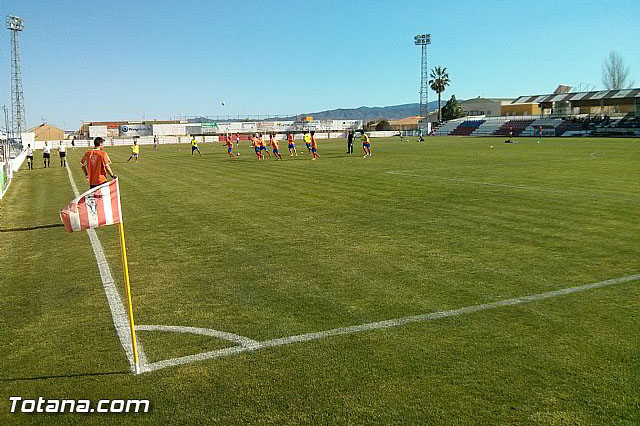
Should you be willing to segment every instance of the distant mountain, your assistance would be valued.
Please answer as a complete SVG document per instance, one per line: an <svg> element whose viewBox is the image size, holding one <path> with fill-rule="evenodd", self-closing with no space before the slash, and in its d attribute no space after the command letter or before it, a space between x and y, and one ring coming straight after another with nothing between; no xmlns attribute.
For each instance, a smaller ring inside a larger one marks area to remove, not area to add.
<svg viewBox="0 0 640 426"><path fill-rule="evenodd" d="M387 119L394 120L419 115L419 103L406 104L382 107L368 107L364 106L352 109L338 109L307 113L299 115L313 116L314 120L337 120L342 119L357 120L361 120L365 123L372 120ZM188 122L195 123L206 123L220 121L227 121L222 118L215 119L203 117L196 117L188 120ZM297 117L280 117L276 118L264 118L265 121L281 121L296 120ZM437 109L437 101L433 101L428 104L430 112Z"/></svg>
<svg viewBox="0 0 640 426"><path fill-rule="evenodd" d="M187 119L187 122L190 123L213 123L217 121L215 120L210 118L204 117L193 117L195 118L191 118Z"/></svg>
<svg viewBox="0 0 640 426"><path fill-rule="evenodd" d="M337 109L310 113L302 115L309 115L318 120L347 119L363 120L363 122L385 118L388 119L399 119L411 116L415 116L419 115L419 104L416 103L382 107L368 107L364 106L353 109ZM429 102L429 112L437 108L437 101Z"/></svg>

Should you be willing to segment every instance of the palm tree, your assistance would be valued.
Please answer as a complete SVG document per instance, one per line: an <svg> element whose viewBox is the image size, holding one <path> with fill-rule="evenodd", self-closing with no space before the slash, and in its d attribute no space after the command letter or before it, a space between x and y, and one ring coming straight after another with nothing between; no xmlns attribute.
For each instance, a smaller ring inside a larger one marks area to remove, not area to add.
<svg viewBox="0 0 640 426"><path fill-rule="evenodd" d="M438 122L442 121L441 120L441 95L445 90L448 85L449 87L450 81L446 67L442 67L438 66L431 70L429 84L431 89L435 91L438 95Z"/></svg>

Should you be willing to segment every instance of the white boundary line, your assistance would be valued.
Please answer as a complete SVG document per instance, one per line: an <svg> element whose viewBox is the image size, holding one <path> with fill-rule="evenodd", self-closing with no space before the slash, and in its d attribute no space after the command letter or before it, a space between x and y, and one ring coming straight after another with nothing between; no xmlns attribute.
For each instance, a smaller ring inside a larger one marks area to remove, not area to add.
<svg viewBox="0 0 640 426"><path fill-rule="evenodd" d="M143 372L147 372L209 359L219 358L238 354L260 349L316 340L339 335L346 335L378 329L401 326L412 323L421 322L474 313L476 312L508 306L512 306L589 290L604 287L640 280L640 274L639 274L578 286L561 289L517 298L476 305L450 310L369 323L355 326L337 328L323 331L285 337L258 342L245 346L238 346L150 363L145 365ZM138 326L139 330L145 327L158 327L168 331L173 327L165 326ZM209 330L215 333L221 333L214 330Z"/></svg>
<svg viewBox="0 0 640 426"><path fill-rule="evenodd" d="M98 237L92 228L87 231L94 253L99 270L102 282L118 337L129 361L131 371L135 371L135 366L131 341L128 317L114 281L102 246ZM136 338L140 366L143 371L146 363L146 357L139 338ZM67 162L66 167L71 186L76 198L80 195L74 180L70 169Z"/></svg>
<svg viewBox="0 0 640 426"><path fill-rule="evenodd" d="M201 328L181 326L148 325L140 325L135 327L137 331L154 331L173 332L193 334L203 335L217 338L234 342L244 347L252 348L260 344L256 341L246 337L231 333L205 328Z"/></svg>

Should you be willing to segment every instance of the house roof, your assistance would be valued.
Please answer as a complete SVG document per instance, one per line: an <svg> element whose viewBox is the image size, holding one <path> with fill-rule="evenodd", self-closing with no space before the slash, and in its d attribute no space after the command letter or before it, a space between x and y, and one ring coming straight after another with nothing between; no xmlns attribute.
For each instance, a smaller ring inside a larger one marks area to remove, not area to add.
<svg viewBox="0 0 640 426"><path fill-rule="evenodd" d="M35 126L27 130L29 132L34 132L39 129L46 129L46 128L59 130L62 131L64 130L48 123L42 123L42 124Z"/></svg>
<svg viewBox="0 0 640 426"><path fill-rule="evenodd" d="M461 101L460 102L461 105L466 103L470 103L476 101L482 101L503 102L510 102L514 100L514 98L493 98L475 97L477 98L472 98Z"/></svg>

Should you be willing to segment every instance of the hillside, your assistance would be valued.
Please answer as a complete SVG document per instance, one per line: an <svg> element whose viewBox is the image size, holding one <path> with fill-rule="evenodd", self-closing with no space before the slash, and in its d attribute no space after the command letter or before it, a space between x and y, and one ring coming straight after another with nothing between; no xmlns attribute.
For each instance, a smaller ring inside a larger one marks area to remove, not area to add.
<svg viewBox="0 0 640 426"><path fill-rule="evenodd" d="M411 116L419 115L419 103L411 103L407 104L381 107L370 107L364 106L350 109L344 108L314 112L304 113L299 115L309 115L318 120L346 119L361 120L365 122L372 120L378 120L383 118L390 119L399 119ZM196 117L188 120L190 122L212 122L220 120L203 117ZM280 117L271 119L268 118L264 121L277 120L294 120L298 117ZM433 101L429 103L429 111L437 110L437 101Z"/></svg>
<svg viewBox="0 0 640 426"><path fill-rule="evenodd" d="M354 119L366 121L384 118L389 119L398 119L412 116L419 115L419 103L412 103L408 104L380 107L368 107L364 106L352 109L338 109L307 113L303 115L311 115L315 119L321 120L334 119ZM437 108L437 101L429 102L429 110L431 111Z"/></svg>

